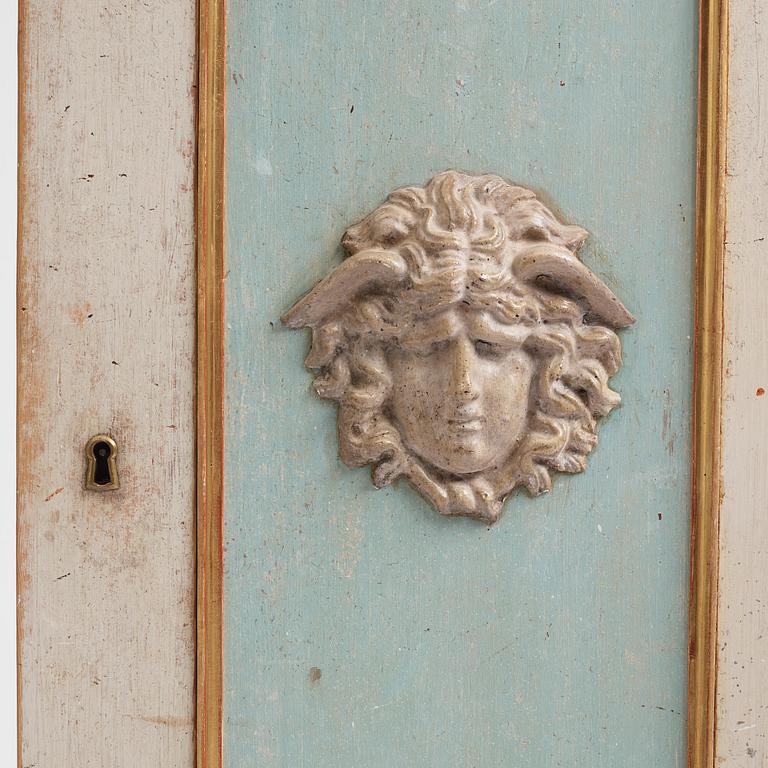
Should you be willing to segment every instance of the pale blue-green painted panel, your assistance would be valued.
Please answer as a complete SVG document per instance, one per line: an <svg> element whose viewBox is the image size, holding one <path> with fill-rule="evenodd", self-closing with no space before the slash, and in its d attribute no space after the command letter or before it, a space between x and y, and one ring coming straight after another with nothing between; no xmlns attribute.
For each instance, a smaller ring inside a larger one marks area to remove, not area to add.
<svg viewBox="0 0 768 768"><path fill-rule="evenodd" d="M225 569L225 759L227 768L473 768L674 768L684 763L691 358L691 315L696 19L695 0L556 0L264 2L229 0ZM347 470L336 457L335 406L316 397L302 362L309 338L279 327L278 315L338 262L340 234L399 185L422 182L446 167L498 173L538 190L593 234L582 256L638 316L637 326L622 334L626 366L613 381L625 404L602 425L599 444L584 475L557 478L552 494L533 500L515 495L496 527L438 516L405 484L375 492L365 470Z"/></svg>

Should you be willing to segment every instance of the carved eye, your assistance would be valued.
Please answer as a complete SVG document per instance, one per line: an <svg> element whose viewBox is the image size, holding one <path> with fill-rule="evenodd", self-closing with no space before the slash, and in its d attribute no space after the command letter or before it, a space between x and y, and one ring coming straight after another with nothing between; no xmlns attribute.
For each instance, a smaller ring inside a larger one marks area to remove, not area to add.
<svg viewBox="0 0 768 768"><path fill-rule="evenodd" d="M480 357L491 359L496 359L502 357L507 350L502 345L477 339L474 344L476 354Z"/></svg>
<svg viewBox="0 0 768 768"><path fill-rule="evenodd" d="M548 234L546 230L543 226L536 224L532 224L523 232L523 239L535 241L544 241L548 239Z"/></svg>
<svg viewBox="0 0 768 768"><path fill-rule="evenodd" d="M396 308L396 302L390 297L386 297L381 300L382 305L387 312L391 314L395 312Z"/></svg>
<svg viewBox="0 0 768 768"><path fill-rule="evenodd" d="M403 349L421 358L425 358L437 353L439 353L447 349L450 343L451 342L447 339L442 340L408 345Z"/></svg>

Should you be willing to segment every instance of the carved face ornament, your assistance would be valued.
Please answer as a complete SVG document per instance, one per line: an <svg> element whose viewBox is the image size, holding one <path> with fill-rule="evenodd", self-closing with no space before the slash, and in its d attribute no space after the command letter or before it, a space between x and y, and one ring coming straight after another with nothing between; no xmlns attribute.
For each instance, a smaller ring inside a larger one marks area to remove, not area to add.
<svg viewBox="0 0 768 768"><path fill-rule="evenodd" d="M561 223L530 191L492 175L475 176L447 170L424 185L398 189L361 222L346 231L342 243L349 256L281 318L290 328L311 327L313 334L307 367L320 370L314 386L320 396L337 401L340 456L348 466L372 465L373 485L381 487L404 475L441 514L470 516L491 524L498 519L505 498L520 485L534 496L551 489L551 471L575 473L584 470L588 453L596 446L596 422L619 404L620 398L607 384L622 362L617 330L633 323L635 319L575 254L588 234L582 228Z"/></svg>

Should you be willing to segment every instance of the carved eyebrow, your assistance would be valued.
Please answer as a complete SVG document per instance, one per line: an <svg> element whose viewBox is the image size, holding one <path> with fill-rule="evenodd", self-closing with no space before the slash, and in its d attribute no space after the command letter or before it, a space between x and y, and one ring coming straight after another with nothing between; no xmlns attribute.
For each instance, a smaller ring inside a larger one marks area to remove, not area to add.
<svg viewBox="0 0 768 768"><path fill-rule="evenodd" d="M465 329L470 337L475 341L506 346L521 344L530 334L530 328L519 324L505 324L498 321L489 313L484 311L473 311L465 314L449 311L426 319L422 318L412 322L400 338L400 346L413 351L424 350L439 342L455 337Z"/></svg>
<svg viewBox="0 0 768 768"><path fill-rule="evenodd" d="M452 338L461 331L463 324L461 320L454 311L441 313L431 318L419 318L409 323L407 328L400 338L401 345L406 348L417 349L429 346L436 342Z"/></svg>
<svg viewBox="0 0 768 768"><path fill-rule="evenodd" d="M469 313L466 319L466 323L469 334L474 340L506 345L522 343L530 334L530 328L521 324L507 324L499 322L489 313L484 311Z"/></svg>

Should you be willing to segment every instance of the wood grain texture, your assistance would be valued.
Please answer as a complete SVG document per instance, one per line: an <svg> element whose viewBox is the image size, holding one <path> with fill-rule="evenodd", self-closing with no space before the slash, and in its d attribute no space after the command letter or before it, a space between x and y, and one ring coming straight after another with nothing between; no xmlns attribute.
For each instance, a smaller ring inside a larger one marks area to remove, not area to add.
<svg viewBox="0 0 768 768"><path fill-rule="evenodd" d="M688 768L709 768L713 765L716 722L716 701L718 524L720 508L723 303L725 135L727 92L727 0L701 0L699 12L699 65L696 204L696 247L694 355L692 488L691 571L689 611L688 705Z"/></svg>
<svg viewBox="0 0 768 768"><path fill-rule="evenodd" d="M766 298L768 280L768 85L765 74L768 57L768 1L731 2L726 196L727 200L725 303L723 461L723 497L720 528L720 598L718 624L717 737L717 764L732 768L752 768L768 764L768 513L768 337L765 330Z"/></svg>
<svg viewBox="0 0 768 768"><path fill-rule="evenodd" d="M48 768L192 767L194 760L194 502L193 391L194 317L195 3L189 0L142 3L25 0L22 4L21 183L19 290L19 584L21 765ZM118 442L121 490L102 493L84 492L84 445L97 432L109 432Z"/></svg>
<svg viewBox="0 0 768 768"><path fill-rule="evenodd" d="M202 0L198 3L199 21L199 62L197 216L197 378L196 385L197 407L196 421L197 471L197 576L196 765L200 768L219 768L222 764L222 676L223 454L223 390L224 368L223 344L224 256L224 185L226 78L226 0Z"/></svg>

